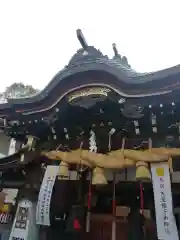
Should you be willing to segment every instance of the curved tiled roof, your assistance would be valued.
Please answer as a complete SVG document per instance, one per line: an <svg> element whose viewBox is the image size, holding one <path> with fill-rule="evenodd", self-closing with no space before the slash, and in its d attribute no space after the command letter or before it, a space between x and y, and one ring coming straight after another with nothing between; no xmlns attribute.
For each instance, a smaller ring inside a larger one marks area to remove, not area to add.
<svg viewBox="0 0 180 240"><path fill-rule="evenodd" d="M17 104L20 103L29 103L39 101L45 98L60 82L68 77L81 72L96 71L100 71L107 72L115 77L119 80L119 84L132 85L136 85L136 86L148 83L153 85L155 80L162 80L161 86L165 78L169 78L171 82L172 80L177 81L180 77L180 65L175 66L167 69L155 72L145 73L139 73L132 69L128 62L126 57L121 57L120 54L116 53L112 60L105 55L103 55L101 51L92 46L88 46L85 42L82 48L77 51L70 60L67 66L65 66L62 70L58 72L46 87L42 91L35 95L31 97L20 99L9 99L8 102Z"/></svg>
<svg viewBox="0 0 180 240"><path fill-rule="evenodd" d="M180 65L167 69L156 72L146 73L139 73L134 70L131 68L123 64L119 61L115 59L108 59L105 57L100 57L102 58L81 59L81 61L75 63L67 66L57 73L51 81L44 89L43 91L33 96L33 97L36 102L35 98L39 99L39 100L45 97L51 90L57 86L60 81L70 76L71 75L81 72L97 70L102 71L106 71L110 73L118 78L120 82L124 82L126 84L135 84L135 85L153 81L156 80L162 80L166 77L171 76L171 77L177 74L180 74ZM23 98L23 101L28 101L32 98L30 97L28 98ZM13 101L18 103L19 99L13 99Z"/></svg>

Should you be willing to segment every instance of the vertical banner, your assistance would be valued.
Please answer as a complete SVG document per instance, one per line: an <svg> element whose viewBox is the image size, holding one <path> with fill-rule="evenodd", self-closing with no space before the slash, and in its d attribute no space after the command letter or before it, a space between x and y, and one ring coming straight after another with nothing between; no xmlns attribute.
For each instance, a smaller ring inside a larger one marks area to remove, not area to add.
<svg viewBox="0 0 180 240"><path fill-rule="evenodd" d="M20 201L20 202L18 205L15 217L12 228L10 235L9 240L14 240L18 239L22 240L26 240L28 239L29 227L30 221L29 217L30 211L32 207L32 203L31 202L27 200L22 200L24 201Z"/></svg>
<svg viewBox="0 0 180 240"><path fill-rule="evenodd" d="M59 169L59 166L54 166L48 165L50 166L47 166L46 170L40 190L38 200L36 211L36 224L48 226L50 226L50 205L52 192L57 174Z"/></svg>
<svg viewBox="0 0 180 240"><path fill-rule="evenodd" d="M151 165L152 180L153 186L154 198L155 204L156 220L158 239L163 240L179 240L177 228L174 215L173 212L172 197L171 186L170 178L169 167L168 163L155 163Z"/></svg>

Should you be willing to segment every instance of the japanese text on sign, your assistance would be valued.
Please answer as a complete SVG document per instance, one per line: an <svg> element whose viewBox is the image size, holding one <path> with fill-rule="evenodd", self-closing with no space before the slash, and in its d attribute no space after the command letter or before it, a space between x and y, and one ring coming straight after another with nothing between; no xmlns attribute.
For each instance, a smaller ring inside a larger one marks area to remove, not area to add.
<svg viewBox="0 0 180 240"><path fill-rule="evenodd" d="M54 177L51 177L49 176L45 185L44 184L44 189L42 198L41 207L40 213L41 217L41 221L44 222L44 214L48 215L49 213L50 207L50 203L52 190L54 183L54 179L55 181Z"/></svg>
<svg viewBox="0 0 180 240"><path fill-rule="evenodd" d="M155 206L156 219L157 231L158 239L179 240L177 228L174 215L173 213L172 198L171 186L169 168L168 162L166 163L152 163L151 166L152 179L154 196Z"/></svg>
<svg viewBox="0 0 180 240"><path fill-rule="evenodd" d="M57 174L59 167L57 166L47 166L46 170L41 187L38 199L38 202L36 212L36 222L37 224L49 226L50 224L50 216L49 218L50 212L50 205L53 188Z"/></svg>
<svg viewBox="0 0 180 240"><path fill-rule="evenodd" d="M160 190L161 188L160 197L160 203L163 210L164 216L164 228L166 233L169 234L170 234L169 228L169 224L168 211L166 199L164 191L164 180L161 176L160 178Z"/></svg>

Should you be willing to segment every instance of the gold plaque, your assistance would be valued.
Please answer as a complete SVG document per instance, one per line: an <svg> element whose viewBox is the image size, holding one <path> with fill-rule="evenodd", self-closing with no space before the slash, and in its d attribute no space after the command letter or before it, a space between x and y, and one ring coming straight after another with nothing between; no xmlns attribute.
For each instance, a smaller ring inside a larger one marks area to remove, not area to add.
<svg viewBox="0 0 180 240"><path fill-rule="evenodd" d="M84 88L80 90L76 91L71 94L70 95L68 98L68 102L71 102L76 99L82 97L86 97L92 95L102 95L107 97L109 92L111 91L110 89L102 87L90 87L88 88Z"/></svg>

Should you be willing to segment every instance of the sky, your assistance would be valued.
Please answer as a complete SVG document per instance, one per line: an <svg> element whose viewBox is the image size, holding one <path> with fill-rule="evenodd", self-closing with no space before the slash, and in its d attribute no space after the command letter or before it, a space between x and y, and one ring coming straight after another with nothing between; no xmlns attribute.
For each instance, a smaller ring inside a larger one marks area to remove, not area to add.
<svg viewBox="0 0 180 240"><path fill-rule="evenodd" d="M136 71L143 72L154 71L180 64L180 0L174 0L92 0L90 1L76 0L0 0L0 92L14 82L20 82L33 85L35 88L42 89L49 83L53 76L67 64L69 60L80 46L76 36L76 29L81 28L89 45L93 45L109 56L113 57L112 42L116 43L120 54L127 56L129 62Z"/></svg>

